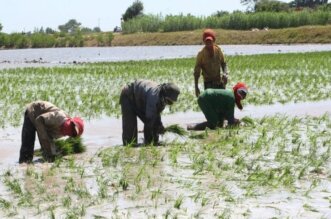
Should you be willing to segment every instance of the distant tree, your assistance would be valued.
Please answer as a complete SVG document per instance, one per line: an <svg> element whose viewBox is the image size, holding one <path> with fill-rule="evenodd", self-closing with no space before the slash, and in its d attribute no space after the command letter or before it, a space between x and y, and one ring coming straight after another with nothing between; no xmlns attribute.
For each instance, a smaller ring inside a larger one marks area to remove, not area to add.
<svg viewBox="0 0 331 219"><path fill-rule="evenodd" d="M33 34L34 33L45 33L44 29L43 28L43 27L39 28L34 28Z"/></svg>
<svg viewBox="0 0 331 219"><path fill-rule="evenodd" d="M250 11L254 10L255 4L259 1L257 0L243 0L239 1L242 2L240 3L247 6L247 10L251 10Z"/></svg>
<svg viewBox="0 0 331 219"><path fill-rule="evenodd" d="M129 20L140 15L143 15L143 8L144 10L143 3L141 1L137 0L136 0L131 6L127 8L126 12L122 15L122 18L124 22Z"/></svg>
<svg viewBox="0 0 331 219"><path fill-rule="evenodd" d="M276 0L260 0L255 4L254 9L255 12L269 11L278 12L283 11L287 11L289 8L289 4L287 3Z"/></svg>
<svg viewBox="0 0 331 219"><path fill-rule="evenodd" d="M45 30L45 33L48 34L54 34L56 31L52 29L49 27L48 26Z"/></svg>
<svg viewBox="0 0 331 219"><path fill-rule="evenodd" d="M67 23L63 25L59 25L58 28L61 32L68 33L74 33L78 30L79 30L81 23L78 22L74 19L72 19L67 22Z"/></svg>
<svg viewBox="0 0 331 219"><path fill-rule="evenodd" d="M90 33L94 31L90 28L86 27L83 27L79 30L83 33Z"/></svg>
<svg viewBox="0 0 331 219"><path fill-rule="evenodd" d="M229 15L229 12L225 11L216 11L213 15L213 16L220 17L227 15Z"/></svg>
<svg viewBox="0 0 331 219"><path fill-rule="evenodd" d="M0 48L4 47L4 45L5 47L9 39L8 38L7 34L3 33L0 33Z"/></svg>
<svg viewBox="0 0 331 219"><path fill-rule="evenodd" d="M1 23L0 24L0 33L3 27Z"/></svg>
<svg viewBox="0 0 331 219"><path fill-rule="evenodd" d="M314 8L321 5L329 3L328 2L328 0L295 0L291 2L288 4L292 7L297 7L295 8L304 7Z"/></svg>
<svg viewBox="0 0 331 219"><path fill-rule="evenodd" d="M93 32L101 32L101 31L100 27L94 27L93 30Z"/></svg>

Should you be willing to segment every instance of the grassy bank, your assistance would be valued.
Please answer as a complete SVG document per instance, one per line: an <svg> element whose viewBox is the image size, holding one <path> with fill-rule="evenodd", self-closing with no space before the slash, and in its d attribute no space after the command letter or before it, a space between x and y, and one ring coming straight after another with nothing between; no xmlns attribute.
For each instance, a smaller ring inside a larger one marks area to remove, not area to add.
<svg viewBox="0 0 331 219"><path fill-rule="evenodd" d="M203 28L197 30L189 31L167 32L144 32L128 34L107 32L86 34L79 33L75 34L44 34L36 33L31 35L27 35L19 33L7 34L0 33L0 49L42 48L67 47L96 47L119 46L127 46L178 45L198 45L202 44L202 37ZM324 26L306 26L294 28L276 29L271 29L235 30L215 29L217 36L217 43L222 45L227 44L287 44L310 43L331 43L331 24Z"/></svg>
<svg viewBox="0 0 331 219"><path fill-rule="evenodd" d="M331 25L325 26L306 26L294 28L260 30L254 31L250 30L242 31L233 30L215 29L217 36L217 43L224 45L225 44L285 44L308 43L331 43ZM143 46L158 45L197 45L202 44L202 28L201 30L187 31L164 33L146 33L124 34L115 34L114 38L112 42L112 46L138 46L145 45ZM95 46L94 44L90 44L90 46Z"/></svg>

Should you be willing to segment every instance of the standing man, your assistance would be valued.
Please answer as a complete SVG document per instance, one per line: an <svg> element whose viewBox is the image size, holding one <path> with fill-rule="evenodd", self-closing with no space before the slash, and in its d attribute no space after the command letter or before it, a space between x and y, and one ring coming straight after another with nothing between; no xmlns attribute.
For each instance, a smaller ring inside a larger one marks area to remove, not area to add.
<svg viewBox="0 0 331 219"><path fill-rule="evenodd" d="M19 163L27 163L32 162L33 158L35 137L37 132L43 155L46 161L53 162L57 153L57 149L53 140L59 138L66 136L74 137L79 136L83 133L84 129L84 124L82 119L78 117L71 118L62 110L55 106L51 103L44 101L37 101L29 104L26 109L25 113L23 126L22 131L22 143L20 151Z"/></svg>
<svg viewBox="0 0 331 219"><path fill-rule="evenodd" d="M207 127L211 129L214 129L218 127L223 127L223 123L224 119L228 121L228 125L237 125L241 122L234 117L234 112L235 104L241 111L243 108L241 102L246 96L248 91L246 86L243 82L238 82L233 88L233 90L217 89L207 89L199 96L198 100L198 104L205 116L207 120L206 122L196 124L188 125L187 128L189 130L203 130Z"/></svg>
<svg viewBox="0 0 331 219"><path fill-rule="evenodd" d="M123 131L122 135L123 145L127 145L133 143L137 143L137 116L144 124L144 140L145 144L151 144L158 145L159 135L164 133L164 128L161 119L161 113L164 109L166 105L172 105L177 99L180 92L179 88L175 84L171 83L158 84L152 81L146 80L137 80L125 86L122 90L120 100L122 115L122 129Z"/></svg>
<svg viewBox="0 0 331 219"><path fill-rule="evenodd" d="M227 66L225 60L224 55L220 47L216 43L215 45L216 36L215 32L211 29L206 29L203 33L203 41L205 45L203 49L199 52L196 58L196 62L194 70L195 92L197 98L200 94L200 90L198 84L199 78L202 70L202 74L204 81L204 89L212 88L217 89L225 89L226 87L228 75ZM220 70L222 68L223 74L221 77Z"/></svg>

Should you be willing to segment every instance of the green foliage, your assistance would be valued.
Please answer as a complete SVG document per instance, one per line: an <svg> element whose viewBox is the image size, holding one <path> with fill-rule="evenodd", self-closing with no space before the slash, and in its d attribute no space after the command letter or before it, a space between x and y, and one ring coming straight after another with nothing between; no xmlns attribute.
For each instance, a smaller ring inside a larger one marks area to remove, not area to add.
<svg viewBox="0 0 331 219"><path fill-rule="evenodd" d="M79 31L79 29L81 25L82 24L78 22L74 19L70 19L68 22L62 25L59 25L58 28L61 32L68 33L75 33L78 29Z"/></svg>
<svg viewBox="0 0 331 219"><path fill-rule="evenodd" d="M160 30L162 23L162 16L160 15L144 15L129 20L123 23L122 24L123 33L127 33L144 32L156 32Z"/></svg>
<svg viewBox="0 0 331 219"><path fill-rule="evenodd" d="M1 32L3 27L1 23L0 24L0 32Z"/></svg>
<svg viewBox="0 0 331 219"><path fill-rule="evenodd" d="M180 136L184 136L187 135L187 131L183 128L176 124L175 124L165 127L165 132L170 132L176 134Z"/></svg>
<svg viewBox="0 0 331 219"><path fill-rule="evenodd" d="M34 48L50 48L54 46L56 41L54 36L52 35L47 34L43 33L35 33L30 36L31 43L31 47Z"/></svg>
<svg viewBox="0 0 331 219"><path fill-rule="evenodd" d="M190 30L209 28L234 29L237 30L248 30L254 28L262 28L267 27L277 29L282 28L303 26L306 25L326 25L330 23L331 19L331 11L325 10L317 10L311 11L307 10L287 12L286 11L278 12L265 11L261 9L261 12L251 13L246 13L238 11L228 14L224 14L220 15L216 14L205 17L196 17L189 14L187 15L179 14L181 15L169 15L164 18L161 16L157 16L149 15L135 18L123 23L122 26L124 33L147 32L156 32L161 31L166 32ZM276 8L271 9L272 10L281 10Z"/></svg>
<svg viewBox="0 0 331 219"><path fill-rule="evenodd" d="M0 33L0 48L5 47L9 39L8 40L8 35L4 33Z"/></svg>
<svg viewBox="0 0 331 219"><path fill-rule="evenodd" d="M79 137L69 137L65 139L56 140L55 143L55 144L60 152L63 156L67 155L72 154L82 153L86 151L86 147L83 143L81 138Z"/></svg>
<svg viewBox="0 0 331 219"><path fill-rule="evenodd" d="M76 66L67 66L48 68L38 68L6 69L0 70L0 93L1 107L0 126L12 124L18 126L22 118L22 110L26 104L39 99L49 101L63 108L68 114L78 114L87 118L97 118L102 115L111 116L120 116L119 98L121 87L136 78L149 79L158 82L174 82L180 87L181 93L178 100L170 109L170 113L181 111L199 110L193 90L194 81L192 71L195 62L195 58L188 59L159 60L151 61L138 61L99 63ZM243 56L227 56L228 65L231 70L231 80L228 85L228 89L238 81L244 81L250 88L249 93L243 104L266 104L324 100L329 98L330 91L329 82L331 78L329 71L331 67L331 52L315 52L317 53L278 54ZM299 92L294 92L296 87L305 87ZM12 92L17 90L21 92Z"/></svg>
<svg viewBox="0 0 331 219"><path fill-rule="evenodd" d="M290 6L298 8L302 7L306 7L313 8L320 5L327 4L328 2L328 0L293 0L295 1L289 2Z"/></svg>
<svg viewBox="0 0 331 219"><path fill-rule="evenodd" d="M111 46L112 44L112 42L114 38L114 34L112 32L108 32L110 33L107 33L107 40L108 46Z"/></svg>
<svg viewBox="0 0 331 219"><path fill-rule="evenodd" d="M137 0L133 2L133 4L129 7L128 7L124 14L122 16L123 21L125 22L136 17L140 15L143 15L143 11L144 7L142 2L138 0Z"/></svg>
<svg viewBox="0 0 331 219"><path fill-rule="evenodd" d="M289 9L289 4L276 0L260 0L255 4L254 11L257 12L267 11L272 12L288 11Z"/></svg>
<svg viewBox="0 0 331 219"><path fill-rule="evenodd" d="M180 31L189 30L193 30L201 28L201 23L202 25L203 18L196 17L192 15L188 14L186 16L182 14L178 15L170 15L166 16L164 21L163 24L163 31L166 32Z"/></svg>

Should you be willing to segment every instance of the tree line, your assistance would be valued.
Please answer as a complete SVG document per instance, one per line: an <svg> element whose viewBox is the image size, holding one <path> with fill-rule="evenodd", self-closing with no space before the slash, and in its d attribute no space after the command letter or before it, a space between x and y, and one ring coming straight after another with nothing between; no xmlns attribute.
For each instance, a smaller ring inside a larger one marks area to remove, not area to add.
<svg viewBox="0 0 331 219"><path fill-rule="evenodd" d="M124 33L147 32L167 32L192 30L206 28L235 29L233 30L248 30L254 28L282 28L295 27L307 25L326 25L331 23L331 6L327 0L298 0L288 3L275 0L242 0L241 3L247 5L247 12L235 11L232 13L225 11L217 11L212 15L204 17L197 17L190 14L170 15L165 16L159 15L145 15L143 12L144 7L142 1L136 0L126 11L122 17L122 29Z"/></svg>
<svg viewBox="0 0 331 219"><path fill-rule="evenodd" d="M98 46L111 46L111 43L114 37L111 32L107 33L102 33L100 28L96 27L92 29L86 27L82 27L80 22L79 22L74 19L70 19L67 23L58 26L59 31L56 31L48 27L44 29L43 27L37 28L32 32L24 32L7 34L5 33L1 33L3 26L0 24L0 48L40 48L63 47L81 47L85 46L85 43L89 41L95 41Z"/></svg>
<svg viewBox="0 0 331 219"><path fill-rule="evenodd" d="M135 0L126 10L121 19L121 29L124 33L147 32L167 32L192 30L206 28L213 28L243 30L247 30L253 28L279 28L296 27L306 25L324 25L331 24L331 4L326 0L295 0L289 3L276 0L241 0L241 3L247 6L246 12L239 11L229 12L220 10L209 16L203 17L197 17L190 14L170 15L164 16L151 14L147 15L143 14L144 6L140 0ZM82 47L89 41L96 41L98 46L110 46L114 37L112 32L102 33L99 27L90 28L82 27L80 23L73 18L66 23L58 26L59 32L48 27L44 28L36 29L32 32L27 32L7 34L1 32L3 27L0 22L0 48L35 48L58 47Z"/></svg>

